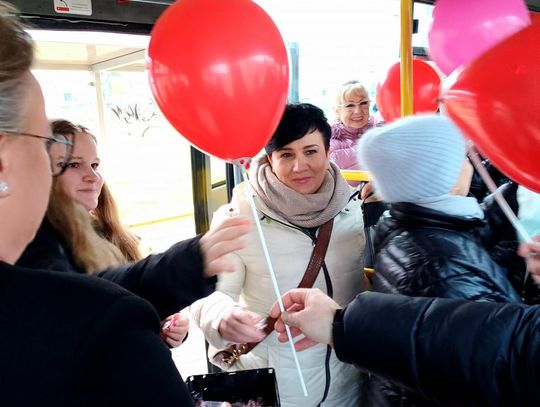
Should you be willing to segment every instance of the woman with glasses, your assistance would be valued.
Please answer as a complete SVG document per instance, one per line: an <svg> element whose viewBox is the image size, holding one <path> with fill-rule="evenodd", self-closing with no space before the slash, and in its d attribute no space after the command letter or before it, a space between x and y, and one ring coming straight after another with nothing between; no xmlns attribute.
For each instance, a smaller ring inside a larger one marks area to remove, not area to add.
<svg viewBox="0 0 540 407"><path fill-rule="evenodd" d="M336 121L332 126L332 134L330 142L330 158L340 169L353 170L365 170L364 166L357 161L356 147L357 143L366 131L383 124L374 116L370 116L370 101L368 92L364 85L354 80L345 83L338 89L335 102ZM364 262L364 267L373 268L373 246L370 229L369 228L376 224L381 215L387 208L374 193L371 182L363 183L356 181L349 181L350 185L360 188L360 196L362 200L362 209L364 224L366 228L366 248Z"/></svg>
<svg viewBox="0 0 540 407"><path fill-rule="evenodd" d="M65 167L65 171L59 176L54 178L47 214L35 238L28 246L16 264L26 267L68 272L87 273L113 280L122 286L128 276L123 268L102 273L100 271L123 264L143 259L139 246L139 239L122 225L115 201L100 171L100 160L95 136L84 126L74 124L66 120L55 120L50 123L52 131L59 139L72 140L74 145L72 158L67 160L59 155L52 155L56 168ZM162 337L170 347L180 346L187 334L190 319L173 310L173 304L177 301L171 300L171 304L162 310L161 301L154 306L162 318ZM152 302L154 298L145 295L146 283L138 282L135 286L130 278L124 286ZM183 295L180 289L175 289L175 295ZM177 269L173 268L168 271L176 275ZM156 278L163 278L157 273L153 273Z"/></svg>
<svg viewBox="0 0 540 407"><path fill-rule="evenodd" d="M139 405L189 406L193 403L166 347L159 337L159 319L150 304L118 286L97 278L13 266L28 243L33 239L46 211L52 180L51 174L58 175L66 167L56 160L59 146L61 155L68 163L69 145L65 141L51 136L40 87L30 72L33 56L32 43L20 24L13 16L15 9L0 0L0 327L0 405L112 406ZM191 262L183 268L183 285L193 293L184 299L185 306L205 290L203 274L208 276L227 268L222 255L244 246L239 237L248 230L245 220L225 224L217 231L184 243L184 260ZM139 272L149 276L158 265L175 262L175 254L170 252L137 263L126 271L137 277ZM146 287L158 296L169 282L165 281L160 287Z"/></svg>
<svg viewBox="0 0 540 407"><path fill-rule="evenodd" d="M375 116L370 116L370 103L369 95L366 88L360 82L353 80L344 84L338 89L335 104L336 121L332 126L332 134L330 144L330 158L340 169L354 170L358 170L362 169L361 164L358 164L355 149L356 143L366 131L381 124Z"/></svg>

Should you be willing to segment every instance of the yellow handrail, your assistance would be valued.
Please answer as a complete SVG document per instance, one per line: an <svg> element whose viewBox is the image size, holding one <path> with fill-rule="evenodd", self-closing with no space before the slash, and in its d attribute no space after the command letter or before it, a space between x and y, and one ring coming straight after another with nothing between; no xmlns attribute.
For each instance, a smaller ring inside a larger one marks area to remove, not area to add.
<svg viewBox="0 0 540 407"><path fill-rule="evenodd" d="M370 181L371 179L369 172L365 171L351 170L341 170L341 172L344 178L348 181Z"/></svg>
<svg viewBox="0 0 540 407"><path fill-rule="evenodd" d="M367 279L371 282L375 273L375 270L372 268L370 268L364 267L363 272Z"/></svg>
<svg viewBox="0 0 540 407"><path fill-rule="evenodd" d="M401 0L401 34L400 57L401 61L400 65L401 83L401 117L413 114L413 81L412 46L412 0Z"/></svg>
<svg viewBox="0 0 540 407"><path fill-rule="evenodd" d="M178 220L184 218L193 216L193 212L183 214L166 217L144 222L137 223L129 225L130 228L136 228L155 224L174 220ZM341 170L342 174L347 181L362 181L366 182L371 180L370 174L366 171L348 170Z"/></svg>
<svg viewBox="0 0 540 407"><path fill-rule="evenodd" d="M129 228L136 228L146 226L154 225L154 224L177 220L189 217L194 217L194 212L190 212L188 213L160 218L149 221L141 222L129 225Z"/></svg>

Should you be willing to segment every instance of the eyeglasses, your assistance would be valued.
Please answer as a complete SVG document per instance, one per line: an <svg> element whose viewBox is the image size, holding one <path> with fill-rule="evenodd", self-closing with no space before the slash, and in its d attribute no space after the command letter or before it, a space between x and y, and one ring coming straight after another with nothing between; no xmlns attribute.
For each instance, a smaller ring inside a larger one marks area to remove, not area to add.
<svg viewBox="0 0 540 407"><path fill-rule="evenodd" d="M45 140L46 149L50 157L52 175L55 176L61 175L66 169L72 155L73 149L73 142L66 139L64 135L42 136L29 133L0 130L0 133L3 133L15 136L25 136Z"/></svg>
<svg viewBox="0 0 540 407"><path fill-rule="evenodd" d="M339 105L339 107L351 112L355 110L357 106L361 108L363 110L368 110L371 102L370 100L363 100L365 101L357 102L349 102Z"/></svg>

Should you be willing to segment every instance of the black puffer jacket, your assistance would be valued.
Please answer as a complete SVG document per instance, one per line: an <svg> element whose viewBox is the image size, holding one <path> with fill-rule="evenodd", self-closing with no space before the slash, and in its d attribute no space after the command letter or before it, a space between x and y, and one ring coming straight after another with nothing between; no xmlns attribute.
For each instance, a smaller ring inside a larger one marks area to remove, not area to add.
<svg viewBox="0 0 540 407"><path fill-rule="evenodd" d="M479 301L506 302L521 302L520 298L507 279L505 270L495 263L486 249L480 237L490 235L485 231L492 226L487 221L449 215L408 203L391 204L390 215L382 219L377 226L375 240L375 273L372 290L387 293L397 293L413 296L457 298ZM433 403L393 386L378 378L373 378L370 390L371 406L412 406L433 405Z"/></svg>
<svg viewBox="0 0 540 407"><path fill-rule="evenodd" d="M500 265L508 271L507 276L514 288L521 296L524 302L528 304L540 304L540 290L530 275L525 282L526 265L525 260L517 254L519 243L516 231L496 202L493 194L486 196L481 205L485 211L487 221L490 226L482 231L482 239L486 247L490 252L492 258ZM517 215L519 207L517 199L517 192L518 184L510 181L498 188L498 189L514 213Z"/></svg>
<svg viewBox="0 0 540 407"><path fill-rule="evenodd" d="M469 192L472 195L480 202L484 200L491 193L480 175L475 167L472 177ZM507 176L503 174L487 159L483 159L482 163L484 167L498 188L499 187L509 182L510 180Z"/></svg>
<svg viewBox="0 0 540 407"><path fill-rule="evenodd" d="M490 407L527 406L540 406L540 306L528 306L521 304L506 304L430 298L417 298L368 292L363 292L342 311L336 311L333 327L334 350L339 359L388 378L419 393L434 401L429 405Z"/></svg>

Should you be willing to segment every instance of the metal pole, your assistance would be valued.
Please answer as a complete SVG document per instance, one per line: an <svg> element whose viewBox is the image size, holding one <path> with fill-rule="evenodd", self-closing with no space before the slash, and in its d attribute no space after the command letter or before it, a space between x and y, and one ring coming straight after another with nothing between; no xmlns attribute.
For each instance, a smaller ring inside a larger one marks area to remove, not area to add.
<svg viewBox="0 0 540 407"><path fill-rule="evenodd" d="M401 61L400 65L401 83L401 116L413 115L413 83L412 60L412 0L401 0L401 33L400 56Z"/></svg>

